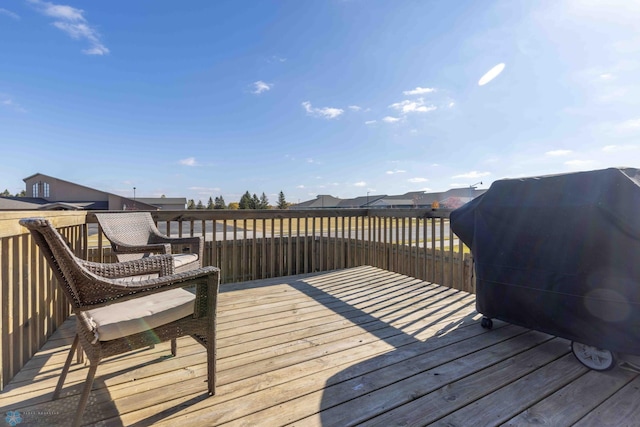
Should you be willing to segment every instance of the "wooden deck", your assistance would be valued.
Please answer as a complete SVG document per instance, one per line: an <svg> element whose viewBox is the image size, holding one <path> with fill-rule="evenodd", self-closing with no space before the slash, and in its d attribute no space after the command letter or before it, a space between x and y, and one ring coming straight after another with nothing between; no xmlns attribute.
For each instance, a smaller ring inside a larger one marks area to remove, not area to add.
<svg viewBox="0 0 640 427"><path fill-rule="evenodd" d="M349 426L437 425L450 426L523 425L631 426L640 424L640 379L636 374L617 368L604 374L587 370L572 356L568 341L496 321L492 331L481 329L473 295L371 267L360 267L318 274L271 279L223 286L219 303L217 395L207 398L204 349L189 338L178 340L178 357L170 357L168 343L106 360L100 366L84 419L89 425L128 426L162 425L167 426ZM23 425L65 425L75 408L87 368L74 363L59 401L50 400L73 334L73 319L69 319L0 394L1 413L19 410Z"/></svg>

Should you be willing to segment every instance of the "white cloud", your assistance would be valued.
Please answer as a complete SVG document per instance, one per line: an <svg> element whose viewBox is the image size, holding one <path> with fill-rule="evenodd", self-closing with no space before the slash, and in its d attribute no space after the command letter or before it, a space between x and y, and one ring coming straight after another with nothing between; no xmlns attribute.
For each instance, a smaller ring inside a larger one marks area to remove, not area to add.
<svg viewBox="0 0 640 427"><path fill-rule="evenodd" d="M428 112L438 109L434 106L425 106L423 97L416 100L406 100L392 104L389 107L397 110L404 114L415 112Z"/></svg>
<svg viewBox="0 0 640 427"><path fill-rule="evenodd" d="M24 113L27 111L23 107L15 103L14 103L12 99L5 98L3 99L1 95L0 98L0 106L20 113Z"/></svg>
<svg viewBox="0 0 640 427"><path fill-rule="evenodd" d="M603 73L602 75L601 73L599 77L603 80L611 80L615 79L615 76L613 74L609 73Z"/></svg>
<svg viewBox="0 0 640 427"><path fill-rule="evenodd" d="M197 164L196 159L193 157L188 157L190 158L186 158L179 161L180 164L186 166L196 166Z"/></svg>
<svg viewBox="0 0 640 427"><path fill-rule="evenodd" d="M478 80L478 85L481 86L485 85L490 82L494 79L503 71L505 67L505 63L500 63L495 66L481 77L479 81Z"/></svg>
<svg viewBox="0 0 640 427"><path fill-rule="evenodd" d="M305 186L301 184L301 185L296 186L296 188L300 189L304 189L305 187Z"/></svg>
<svg viewBox="0 0 640 427"><path fill-rule="evenodd" d="M312 116L325 118L328 119L333 119L338 117L344 113L343 109L329 107L319 108L314 108L309 101L306 101L301 104L307 113Z"/></svg>
<svg viewBox="0 0 640 427"><path fill-rule="evenodd" d="M267 83L260 80L258 81L257 81L252 84L254 89L252 93L256 94L260 94L263 92L271 90L273 86L273 84Z"/></svg>
<svg viewBox="0 0 640 427"><path fill-rule="evenodd" d="M415 95L419 95L434 92L436 88L430 88L416 87L415 89L411 90L403 91L403 94L408 96Z"/></svg>
<svg viewBox="0 0 640 427"><path fill-rule="evenodd" d="M366 186L366 182L362 181L358 182L357 182L353 184L354 186L359 187L364 187Z"/></svg>
<svg viewBox="0 0 640 427"><path fill-rule="evenodd" d="M375 120L371 120L363 122L367 125L369 125L377 123L377 121Z"/></svg>
<svg viewBox="0 0 640 427"><path fill-rule="evenodd" d="M3 8L0 8L0 15L5 15L11 18L16 20L20 20L20 16L15 13Z"/></svg>
<svg viewBox="0 0 640 427"><path fill-rule="evenodd" d="M390 175L402 173L407 173L405 172L407 171L403 170L395 169L397 170L390 171L386 171L386 174Z"/></svg>
<svg viewBox="0 0 640 427"><path fill-rule="evenodd" d="M400 121L400 118L398 118L390 116L386 116L381 120L387 123L394 123Z"/></svg>
<svg viewBox="0 0 640 427"><path fill-rule="evenodd" d="M461 179L459 178L466 179L475 179L480 178L491 175L491 173L489 172L482 172L472 171L467 173L453 176L452 178L455 179Z"/></svg>
<svg viewBox="0 0 640 427"><path fill-rule="evenodd" d="M628 120L617 125L617 130L625 132L631 131L635 131L640 130L640 118L638 119L634 119Z"/></svg>
<svg viewBox="0 0 640 427"><path fill-rule="evenodd" d="M570 154L573 152L570 150L553 150L551 151L547 151L545 154L545 155L550 156L565 156Z"/></svg>
<svg viewBox="0 0 640 427"><path fill-rule="evenodd" d="M407 180L408 182L413 183L419 183L426 182L429 180L426 178L419 177L415 177Z"/></svg>
<svg viewBox="0 0 640 427"><path fill-rule="evenodd" d="M90 47L81 52L90 55L104 55L109 53L109 49L101 42L99 33L93 26L89 25L84 16L84 11L67 5L59 5L40 0L26 0L31 4L41 13L55 19L52 25L65 33L74 39L83 39L89 42Z"/></svg>
<svg viewBox="0 0 640 427"><path fill-rule="evenodd" d="M362 107L355 105L351 105L347 107L349 108L349 109L356 112L362 110Z"/></svg>

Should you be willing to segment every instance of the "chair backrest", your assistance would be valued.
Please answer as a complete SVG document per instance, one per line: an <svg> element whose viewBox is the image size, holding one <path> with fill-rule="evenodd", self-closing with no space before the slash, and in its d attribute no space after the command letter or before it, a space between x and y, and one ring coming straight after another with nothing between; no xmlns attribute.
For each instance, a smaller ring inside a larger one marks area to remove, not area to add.
<svg viewBox="0 0 640 427"><path fill-rule="evenodd" d="M82 275L82 267L77 263L78 259L72 252L67 243L62 236L52 225L47 219L41 218L26 218L20 220L19 223L28 229L44 256L52 270L59 284L73 306L75 311L81 304L81 300L76 285L76 279L78 275Z"/></svg>
<svg viewBox="0 0 640 427"><path fill-rule="evenodd" d="M107 239L116 244L131 245L144 245L152 243L151 237L160 233L156 226L150 213L148 212L118 212L116 213L96 213L95 215Z"/></svg>

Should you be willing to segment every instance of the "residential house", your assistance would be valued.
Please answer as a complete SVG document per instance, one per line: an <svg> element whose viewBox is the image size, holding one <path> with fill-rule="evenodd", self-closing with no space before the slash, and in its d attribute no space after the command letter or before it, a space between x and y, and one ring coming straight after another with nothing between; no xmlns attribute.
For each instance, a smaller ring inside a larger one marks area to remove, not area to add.
<svg viewBox="0 0 640 427"><path fill-rule="evenodd" d="M26 186L26 197L0 197L0 210L160 210L182 210L186 208L186 198L129 198L84 186L40 173L36 173L24 179Z"/></svg>
<svg viewBox="0 0 640 427"><path fill-rule="evenodd" d="M473 187L451 189L443 192L426 193L422 191L409 192L402 195L373 195L361 196L351 199L342 199L327 195L318 195L316 199L307 201L291 206L290 209L318 209L329 208L331 209L342 208L431 208L434 202L438 202L438 205L442 208L456 208L466 203L485 192L486 190Z"/></svg>

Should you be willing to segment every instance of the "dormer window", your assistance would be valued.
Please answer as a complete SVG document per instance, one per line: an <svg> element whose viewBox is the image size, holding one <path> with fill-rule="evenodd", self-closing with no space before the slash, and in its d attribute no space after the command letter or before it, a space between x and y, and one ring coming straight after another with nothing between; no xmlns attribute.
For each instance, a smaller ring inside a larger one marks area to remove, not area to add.
<svg viewBox="0 0 640 427"><path fill-rule="evenodd" d="M39 197L48 198L50 195L50 185L46 182L37 182L32 185L32 197Z"/></svg>

